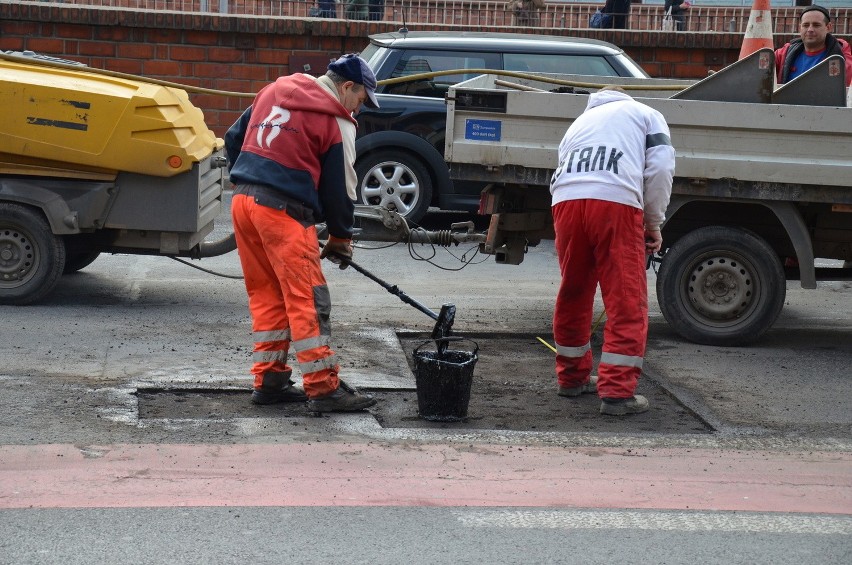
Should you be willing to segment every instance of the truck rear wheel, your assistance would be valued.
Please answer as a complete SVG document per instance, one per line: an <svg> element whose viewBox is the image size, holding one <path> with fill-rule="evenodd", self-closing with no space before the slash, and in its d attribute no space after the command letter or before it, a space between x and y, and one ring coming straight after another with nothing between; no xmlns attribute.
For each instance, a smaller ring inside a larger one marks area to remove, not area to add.
<svg viewBox="0 0 852 565"><path fill-rule="evenodd" d="M63 270L63 274L69 274L74 273L84 268L94 262L100 254L100 252L85 252L71 253L66 250L66 257Z"/></svg>
<svg viewBox="0 0 852 565"><path fill-rule="evenodd" d="M358 162L355 167L358 180L357 189L357 201L364 204L381 206L396 212L411 222L418 222L426 215L432 199L432 182L428 171L421 161L409 153L403 151L385 150L369 154Z"/></svg>
<svg viewBox="0 0 852 565"><path fill-rule="evenodd" d="M688 340L704 345L731 346L744 345L756 340L770 328L780 313L785 299L786 283L782 265L774 250L761 238L744 230L721 226L709 226L689 233L673 245L664 256L657 278L657 296L663 316L676 332Z"/></svg>
<svg viewBox="0 0 852 565"><path fill-rule="evenodd" d="M53 234L47 221L38 210L12 203L0 203L0 304L20 305L35 302L47 294L54 288L60 277L65 264L65 246L61 238Z"/></svg>

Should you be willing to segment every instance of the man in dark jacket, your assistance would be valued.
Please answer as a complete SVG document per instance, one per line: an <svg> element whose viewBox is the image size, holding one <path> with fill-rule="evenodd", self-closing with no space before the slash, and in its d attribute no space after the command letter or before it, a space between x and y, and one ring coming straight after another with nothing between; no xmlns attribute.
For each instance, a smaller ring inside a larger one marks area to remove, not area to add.
<svg viewBox="0 0 852 565"><path fill-rule="evenodd" d="M800 17L800 38L791 41L775 52L777 83L785 83L797 77L832 55L842 55L845 59L845 78L847 87L852 83L852 51L849 44L845 40L834 37L831 33L833 26L829 12L825 7L813 5L804 9Z"/></svg>
<svg viewBox="0 0 852 565"><path fill-rule="evenodd" d="M631 4L631 0L606 0L604 7L602 12L611 16L610 21L610 25L605 27L613 29L627 29Z"/></svg>
<svg viewBox="0 0 852 565"><path fill-rule="evenodd" d="M664 11L671 9L671 16L675 23L675 29L680 32L686 28L686 18L685 13L692 6L688 0L665 0L664 7Z"/></svg>

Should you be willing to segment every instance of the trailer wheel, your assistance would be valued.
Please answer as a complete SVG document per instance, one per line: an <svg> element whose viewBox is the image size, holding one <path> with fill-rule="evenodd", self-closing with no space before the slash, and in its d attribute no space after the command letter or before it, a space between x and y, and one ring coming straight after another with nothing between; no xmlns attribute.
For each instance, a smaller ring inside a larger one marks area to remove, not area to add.
<svg viewBox="0 0 852 565"><path fill-rule="evenodd" d="M65 263L65 246L61 238L53 234L47 220L35 209L11 203L0 203L0 304L22 305L34 302L42 298L54 288L60 277Z"/></svg>
<svg viewBox="0 0 852 565"><path fill-rule="evenodd" d="M698 344L725 346L745 345L756 340L770 328L780 313L785 299L786 283L782 265L774 250L761 238L743 230L721 226L709 226L690 232L671 247L664 257L657 278L657 295L663 315L675 331L685 338Z"/></svg>
<svg viewBox="0 0 852 565"><path fill-rule="evenodd" d="M426 214L432 198L432 182L428 171L421 161L409 153L403 151L385 150L369 154L358 162L355 167L358 180L357 189L357 201L364 204L381 206L396 212L411 222L419 222Z"/></svg>
<svg viewBox="0 0 852 565"><path fill-rule="evenodd" d="M100 252L86 252L72 253L66 251L66 257L63 270L63 274L69 274L74 273L84 268L94 262L100 254Z"/></svg>

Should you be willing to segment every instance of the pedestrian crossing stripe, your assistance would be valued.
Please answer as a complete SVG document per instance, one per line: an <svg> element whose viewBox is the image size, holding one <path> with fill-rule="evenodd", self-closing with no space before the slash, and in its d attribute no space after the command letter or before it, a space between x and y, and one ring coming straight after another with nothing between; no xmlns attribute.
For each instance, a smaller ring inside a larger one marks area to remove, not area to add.
<svg viewBox="0 0 852 565"><path fill-rule="evenodd" d="M699 532L735 532L852 535L852 516L769 513L686 511L567 510L503 510L455 511L456 518L462 525L473 528L495 527L499 528L574 529L588 530L611 529Z"/></svg>

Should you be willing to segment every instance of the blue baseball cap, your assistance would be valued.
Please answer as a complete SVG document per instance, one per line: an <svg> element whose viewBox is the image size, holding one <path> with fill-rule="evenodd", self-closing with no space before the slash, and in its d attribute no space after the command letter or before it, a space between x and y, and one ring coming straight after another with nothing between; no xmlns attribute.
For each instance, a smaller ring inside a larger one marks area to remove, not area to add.
<svg viewBox="0 0 852 565"><path fill-rule="evenodd" d="M376 78L373 72L365 61L356 54L346 54L328 65L328 70L356 83L363 85L367 93L368 98L365 105L371 108L378 108L379 104L375 96L375 91L377 84Z"/></svg>

